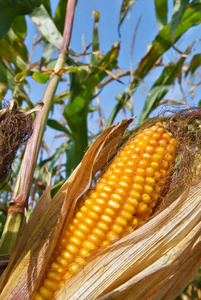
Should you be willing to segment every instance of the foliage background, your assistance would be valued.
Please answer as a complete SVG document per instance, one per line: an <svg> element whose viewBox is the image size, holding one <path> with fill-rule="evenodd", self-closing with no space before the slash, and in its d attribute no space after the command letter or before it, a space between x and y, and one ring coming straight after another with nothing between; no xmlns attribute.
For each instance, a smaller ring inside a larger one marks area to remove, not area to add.
<svg viewBox="0 0 201 300"><path fill-rule="evenodd" d="M168 113L169 111L200 104L200 88L201 78L200 69L201 61L200 44L201 2L185 0L180 1L160 0L151 1L117 0L104 1L98 0L87 0L87 6L85 1L78 0L76 8L69 53L64 65L60 72L61 78L57 89L50 106L50 111L47 122L45 118L43 124L45 131L36 164L28 200L28 215L32 210L45 189L50 173L52 177L52 187L51 192L53 196L83 157L85 150L94 140L99 133L114 122L136 115L135 126L146 118L157 115L162 108ZM46 0L18 1L12 0L6 1L0 0L1 27L0 32L0 98L2 107L8 104L10 99L17 99L20 110L27 111L33 108L43 98L50 76L53 72L61 44L67 0L54 1ZM8 204L12 197L24 152L24 146L22 146L12 166L12 173L8 181L1 186L1 196L0 229L2 233L5 222ZM31 114L34 121L36 113Z"/></svg>

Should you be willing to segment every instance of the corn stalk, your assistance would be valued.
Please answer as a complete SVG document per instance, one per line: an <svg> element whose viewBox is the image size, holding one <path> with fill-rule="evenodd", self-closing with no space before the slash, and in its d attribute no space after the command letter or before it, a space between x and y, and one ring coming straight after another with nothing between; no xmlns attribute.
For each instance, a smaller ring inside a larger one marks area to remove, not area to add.
<svg viewBox="0 0 201 300"><path fill-rule="evenodd" d="M12 205L9 209L5 226L1 239L0 250L0 254L4 254L11 253L24 221L25 211L28 206L28 200L34 171L37 159L48 116L52 103L53 98L61 76L58 71L63 67L68 54L68 50L71 34L74 15L74 11L76 0L69 0L67 6L65 23L62 43L57 61L42 100L43 106L36 117L33 126L33 132L27 144L24 156L17 179L11 201Z"/></svg>

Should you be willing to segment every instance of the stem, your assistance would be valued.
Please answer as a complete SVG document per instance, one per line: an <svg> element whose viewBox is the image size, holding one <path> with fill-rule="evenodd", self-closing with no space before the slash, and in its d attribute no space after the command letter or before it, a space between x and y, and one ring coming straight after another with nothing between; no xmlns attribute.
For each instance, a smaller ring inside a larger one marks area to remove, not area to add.
<svg viewBox="0 0 201 300"><path fill-rule="evenodd" d="M63 36L62 42L60 50L60 53L66 54L67 56L69 45L69 44L71 36L73 23L74 13L76 2L76 0L68 0L67 7L66 15L65 20Z"/></svg>
<svg viewBox="0 0 201 300"><path fill-rule="evenodd" d="M55 66L54 72L50 79L42 100L44 104L42 108L38 113L35 119L33 126L33 132L27 144L24 156L17 179L12 198L11 202L12 206L11 205L8 211L8 215L2 236L0 247L0 253L11 253L12 250L22 225L24 217L24 212L28 205L28 200L37 158L44 132L47 121L48 116L52 103L61 75L58 74L58 71L63 67L68 55L68 51L72 29L76 0L68 0L66 14L63 36L62 43L57 62ZM13 219L17 220L15 226L13 224ZM9 239L12 239L12 245L9 245ZM12 227L10 224L12 218Z"/></svg>

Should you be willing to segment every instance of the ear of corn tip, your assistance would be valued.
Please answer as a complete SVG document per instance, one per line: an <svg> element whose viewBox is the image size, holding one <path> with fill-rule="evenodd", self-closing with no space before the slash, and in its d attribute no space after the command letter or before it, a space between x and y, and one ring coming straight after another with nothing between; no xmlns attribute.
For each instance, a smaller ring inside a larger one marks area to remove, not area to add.
<svg viewBox="0 0 201 300"><path fill-rule="evenodd" d="M61 286L63 281L72 276L85 263L88 256L95 250L100 249L117 240L123 235L133 231L136 226L143 223L150 217L164 186L169 173L170 165L175 160L177 142L170 133L166 132L160 123L139 133L132 141L127 144L96 185L93 190L89 192L77 209L71 222L63 231L49 263L47 269L40 286L34 297L35 300L51 299L54 295L55 291Z"/></svg>

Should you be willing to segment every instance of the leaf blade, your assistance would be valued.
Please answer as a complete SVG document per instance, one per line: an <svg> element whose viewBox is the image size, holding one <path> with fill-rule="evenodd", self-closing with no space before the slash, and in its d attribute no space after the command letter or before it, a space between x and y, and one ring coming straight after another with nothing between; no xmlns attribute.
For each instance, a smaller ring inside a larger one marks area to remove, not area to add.
<svg viewBox="0 0 201 300"><path fill-rule="evenodd" d="M156 18L159 31L160 30L166 25L167 25L167 21L168 5L167 0L155 0L155 8Z"/></svg>
<svg viewBox="0 0 201 300"><path fill-rule="evenodd" d="M131 7L136 1L137 0L123 0L121 8L120 13L119 19L118 30L120 30L120 28L128 12Z"/></svg>
<svg viewBox="0 0 201 300"><path fill-rule="evenodd" d="M122 95L118 97L121 104L128 101L133 94L137 89L142 80L148 73L154 65L159 58L172 46L170 31L171 24L170 23L164 27L157 35L154 40L148 52L141 60L137 68L134 73L135 75L133 81L127 86ZM175 32L174 42L176 42L190 27L195 26L201 23L201 1L197 2L194 2L189 5L182 18L180 23ZM117 104L108 119L107 126L110 126L113 122L115 118L119 111L119 104Z"/></svg>
<svg viewBox="0 0 201 300"><path fill-rule="evenodd" d="M147 96L142 112L139 119L139 123L140 123L146 119L151 112L159 103L165 95L166 95L174 81L176 77L180 71L183 64L184 58L183 58L176 64L171 64L166 67L163 71L161 75L152 87L150 91Z"/></svg>
<svg viewBox="0 0 201 300"><path fill-rule="evenodd" d="M174 38L175 32L179 24L186 9L189 3L189 0L175 0L175 5L173 11L171 23L170 36L171 34L171 40L174 41Z"/></svg>
<svg viewBox="0 0 201 300"><path fill-rule="evenodd" d="M30 15L30 16L32 20L36 25L38 29L47 41L57 48L58 49L60 49L62 39L62 35L61 34L58 30L56 26L43 5L38 6L40 7L35 8L33 12Z"/></svg>
<svg viewBox="0 0 201 300"><path fill-rule="evenodd" d="M41 0L17 0L19 1L14 0L10 0L4 1L5 0L0 0L0 17L1 21L0 34L0 39L4 36L9 29L14 19L19 16L22 15L30 14L33 10L34 9L41 4Z"/></svg>

